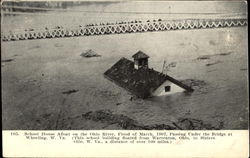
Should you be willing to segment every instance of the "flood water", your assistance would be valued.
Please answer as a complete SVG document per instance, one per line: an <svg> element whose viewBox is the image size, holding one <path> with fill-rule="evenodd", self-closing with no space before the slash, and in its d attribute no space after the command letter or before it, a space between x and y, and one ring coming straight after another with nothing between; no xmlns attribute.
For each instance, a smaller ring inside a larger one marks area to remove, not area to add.
<svg viewBox="0 0 250 158"><path fill-rule="evenodd" d="M247 27L235 27L230 28L170 31L114 35L79 37L22 41L2 42L2 51L1 56L3 60L14 59L9 62L2 62L2 93L3 115L3 129L116 129L111 125L107 127L98 122L83 120L80 116L86 112L107 109L116 114L121 114L129 117L145 125L173 123L180 118L192 118L202 120L216 126L219 122L223 122L223 129L246 129L248 120L248 85L247 81L248 69L248 54ZM195 91L189 94L179 93L168 96L150 98L145 100L137 99L131 101L131 94L103 77L103 73L121 58L125 57L132 60L131 56L139 50L149 55L149 67L161 72L164 60L176 63L176 67L171 68L167 74L179 80L192 79L196 81L202 81L202 85L194 87ZM54 15L50 12L46 12L51 16L43 15L32 16L28 15L8 16L3 19L4 29L15 29L24 27L37 28L49 25L53 26L57 25L70 26L107 20L114 21L144 18L165 17L154 15L126 14L122 16L114 14L104 14L82 13L69 11ZM72 10L83 10L95 8L97 10L116 11L127 6L124 11L155 11L148 3L135 8L132 4L112 3L105 6L84 6L68 8ZM227 10L228 6L211 3L204 11L204 6L200 4L200 9L194 10L197 12L230 12L239 13L242 3L232 10ZM91 58L84 58L79 55L87 49L91 49L102 56L101 57ZM180 5L173 5L169 2L166 8L173 8L171 12L189 12ZM67 95L61 93L70 90L77 90L77 92ZM159 5L159 13L164 8ZM188 18L195 15L184 14ZM63 20L57 17L68 17ZM199 58L206 55L206 59ZM170 15L173 17L178 15Z"/></svg>

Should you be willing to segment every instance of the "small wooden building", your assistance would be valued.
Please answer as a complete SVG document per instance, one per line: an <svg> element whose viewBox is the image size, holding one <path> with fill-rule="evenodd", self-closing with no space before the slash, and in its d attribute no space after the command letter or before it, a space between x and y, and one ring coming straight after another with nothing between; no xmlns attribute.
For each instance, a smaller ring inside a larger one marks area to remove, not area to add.
<svg viewBox="0 0 250 158"><path fill-rule="evenodd" d="M145 98L152 96L160 96L186 91L193 91L192 88L173 78L165 74L156 71L148 67L148 58L150 57L141 51L139 51L131 57L134 57L134 62L129 60L125 58L122 58L109 69L104 73L104 76L113 82L120 86L124 88L133 94L137 95L138 97Z"/></svg>

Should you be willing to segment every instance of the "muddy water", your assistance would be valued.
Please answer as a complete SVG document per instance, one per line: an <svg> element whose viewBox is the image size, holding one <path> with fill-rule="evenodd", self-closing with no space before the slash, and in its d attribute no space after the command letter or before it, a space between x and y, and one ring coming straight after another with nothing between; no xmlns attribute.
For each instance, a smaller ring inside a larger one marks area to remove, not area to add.
<svg viewBox="0 0 250 158"><path fill-rule="evenodd" d="M223 121L225 129L246 128L247 118L247 85L247 42L246 27L238 28L216 29L164 32L118 35L42 40L11 42L5 42L2 46L2 59L14 59L13 61L2 63L2 82L3 114L4 128L9 129L53 129L67 126L73 129L100 129L104 127L99 122L89 123L85 120L81 120L80 116L89 111L108 109L117 114L122 114L146 125L169 123L183 117L193 118L216 124ZM161 71L164 58L169 62L176 62L176 67L169 70L168 74L180 80L191 79L205 81L205 85L196 88L194 92L188 95L183 93L162 97L157 97L144 100L139 99L130 101L131 95L126 91L104 78L103 73L122 57L130 58L137 50L142 50L150 56L149 65L156 70ZM94 58L84 58L80 56L83 50L92 49L102 56ZM77 89L77 92L65 96L63 92ZM207 54L209 59L202 60L196 59ZM207 63L218 63L207 67ZM220 55L227 52L229 55Z"/></svg>
<svg viewBox="0 0 250 158"><path fill-rule="evenodd" d="M96 121L83 119L81 115L90 111L109 110L115 114L123 115L132 119L143 125L168 124L175 122L180 118L189 118L198 119L216 126L223 122L223 129L242 129L247 128L248 100L247 101L248 92L247 75L248 71L247 40L247 28L242 26L237 28L229 28L173 31L100 36L23 41L9 42L3 42L1 56L3 61L11 61L1 63L2 77L3 129L120 129L115 126ZM130 58L137 50L141 50L150 56L149 66L161 72L164 59L169 63L176 62L176 67L171 68L168 74L173 77L180 80L191 79L203 81L203 85L194 87L195 91L190 94L180 93L169 96L150 98L145 100L137 99L131 101L131 94L104 78L103 73L122 57ZM80 56L82 52L91 49L102 56L94 58L84 58ZM18 25L12 25L16 18L20 20L19 23L23 25L22 16L9 17L12 28ZM75 92L70 94L63 93L68 91Z"/></svg>

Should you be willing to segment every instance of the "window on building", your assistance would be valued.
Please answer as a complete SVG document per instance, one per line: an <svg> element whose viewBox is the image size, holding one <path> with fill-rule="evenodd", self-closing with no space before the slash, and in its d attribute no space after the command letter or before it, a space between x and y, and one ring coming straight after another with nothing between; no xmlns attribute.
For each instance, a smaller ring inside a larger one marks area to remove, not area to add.
<svg viewBox="0 0 250 158"><path fill-rule="evenodd" d="M165 92L169 92L171 89L171 87L169 86L165 86Z"/></svg>

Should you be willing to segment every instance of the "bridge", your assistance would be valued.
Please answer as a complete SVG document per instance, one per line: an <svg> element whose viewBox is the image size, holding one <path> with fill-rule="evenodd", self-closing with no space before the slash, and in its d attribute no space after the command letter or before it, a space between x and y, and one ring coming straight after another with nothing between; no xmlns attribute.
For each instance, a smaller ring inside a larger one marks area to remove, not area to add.
<svg viewBox="0 0 250 158"><path fill-rule="evenodd" d="M101 24L97 25L98 24L92 24L83 26L79 26L74 28L68 28L58 27L54 28L34 29L30 29L11 31L1 33L2 41L8 41L29 40L36 39L55 38L59 38L81 36L90 36L99 35L116 34L133 33L146 32L163 31L178 30L201 29L212 28L235 27L247 26L247 18L231 18L229 19L192 19L170 20L160 20L162 19L147 21L138 21L126 22Z"/></svg>

